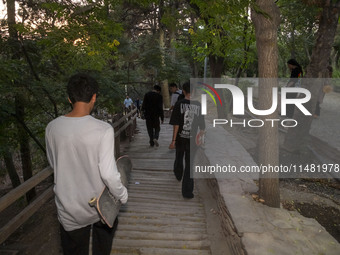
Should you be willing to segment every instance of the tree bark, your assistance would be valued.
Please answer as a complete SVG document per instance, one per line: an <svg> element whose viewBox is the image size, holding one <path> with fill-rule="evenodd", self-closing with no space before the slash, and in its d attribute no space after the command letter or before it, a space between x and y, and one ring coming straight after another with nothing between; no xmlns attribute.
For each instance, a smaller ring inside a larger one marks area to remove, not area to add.
<svg viewBox="0 0 340 255"><path fill-rule="evenodd" d="M164 25L162 25L161 20L163 12L164 5L164 1L162 0L160 1L159 10L159 16L158 20L159 24L159 42L160 48L162 52L162 64L164 67L164 55L163 57L165 44L164 40L165 34L164 29ZM165 108L170 108L170 96L168 84L168 80L166 79L161 82L161 86L162 90L161 92L163 97L163 103Z"/></svg>
<svg viewBox="0 0 340 255"><path fill-rule="evenodd" d="M220 57L212 55L210 55L209 58L209 64L210 68L211 78L221 78L224 67L224 57ZM224 96L224 90L222 89L216 89L217 93L220 95L222 95L221 99L222 101L222 106L219 104L217 104L217 110L218 118L221 119L226 119L227 113L227 111L225 107L226 103L227 103Z"/></svg>
<svg viewBox="0 0 340 255"><path fill-rule="evenodd" d="M20 152L22 164L23 174L24 180L26 180L32 176L32 166L29 139L28 135L24 129L20 122L24 123L25 110L24 106L24 102L22 92L18 87L18 92L15 97L15 106L16 116L18 116L19 120L17 123L18 138L20 146ZM16 11L15 8L15 0L7 0L7 17L9 29L9 42L11 46L12 54L12 59L20 59L20 46L18 38L18 34L15 27L16 23L15 18ZM34 188L25 194L28 202L32 200L35 195L35 190ZM18 86L17 82L14 83Z"/></svg>
<svg viewBox="0 0 340 255"><path fill-rule="evenodd" d="M23 102L24 101L20 96L16 96L15 101L16 115L18 116L19 120L17 124L18 137L20 146L20 153L22 165L23 177L24 181L25 181L32 177L33 174L32 167L31 155L29 141L29 137L27 133L23 127L20 123L20 122L24 122L25 110ZM35 188L32 188L31 190L26 193L26 198L29 203L36 195L35 191Z"/></svg>
<svg viewBox="0 0 340 255"><path fill-rule="evenodd" d="M340 1L335 2L327 0L324 4L321 17L320 19L316 42L313 49L310 63L307 68L305 78L322 78L327 77L328 70L326 69L329 64L330 55L334 40L339 19L339 9ZM313 119L312 116L305 116L300 110L295 110L293 119L295 119L299 124L294 128L289 129L284 142L284 147L289 151L299 151L305 147ZM320 86L323 85L316 79L312 79L307 82L303 82L302 86L307 88L311 93L311 100L304 105L310 113L314 113L319 93Z"/></svg>
<svg viewBox="0 0 340 255"><path fill-rule="evenodd" d="M13 160L12 154L8 151L5 151L3 155L3 159L4 159L8 175L9 175L12 185L13 189L21 184L20 179L17 173L14 165Z"/></svg>
<svg viewBox="0 0 340 255"><path fill-rule="evenodd" d="M259 86L259 109L270 109L272 102L272 87L278 87L277 79L268 79L271 78L276 78L278 71L278 58L277 35L277 31L280 21L280 12L273 0L256 0L257 7L261 9L261 13L258 13L252 8L252 20L255 26L256 44L258 55L258 65L260 81ZM279 162L278 145L278 126L271 127L271 124L265 122L265 125L259 129L258 147L259 155L259 164L266 165L277 166ZM267 173L260 176L259 196L264 200L267 206L280 208L279 178L278 173ZM277 111L270 115L265 117L268 119L277 119Z"/></svg>

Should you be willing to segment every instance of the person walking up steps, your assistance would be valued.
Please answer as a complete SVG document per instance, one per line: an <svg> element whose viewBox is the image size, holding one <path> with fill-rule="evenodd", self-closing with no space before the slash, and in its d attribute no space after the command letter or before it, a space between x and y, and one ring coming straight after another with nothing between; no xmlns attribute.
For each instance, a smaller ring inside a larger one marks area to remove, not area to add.
<svg viewBox="0 0 340 255"><path fill-rule="evenodd" d="M125 100L124 101L124 110L125 114L126 114L131 111L131 107L133 103L133 102L131 98L128 97L130 96L126 96Z"/></svg>
<svg viewBox="0 0 340 255"><path fill-rule="evenodd" d="M160 118L163 125L164 120L163 103L163 99L161 95L160 96L161 91L161 87L157 85L153 86L153 90L145 94L143 101L142 110L144 113L144 117L145 117L148 134L150 139L149 142L151 147L155 146L155 144L157 148L159 145L158 141L159 137L160 129Z"/></svg>
<svg viewBox="0 0 340 255"><path fill-rule="evenodd" d="M289 68L291 72L290 79L288 82L287 87L296 87L300 86L301 82L301 78L303 77L303 73L302 68L298 62L294 59L291 59L287 61L288 68ZM286 106L287 112L287 117L292 118L293 118L294 115L295 105L291 104L289 104ZM290 99L292 99L296 98L298 94L296 93L287 93L286 97Z"/></svg>
<svg viewBox="0 0 340 255"><path fill-rule="evenodd" d="M174 106L178 100L179 96L182 95L182 90L178 89L177 85L176 83L172 83L169 85L170 89L171 94L172 92L171 99L171 106L170 110L173 110Z"/></svg>
<svg viewBox="0 0 340 255"><path fill-rule="evenodd" d="M175 104L173 112L171 116L170 123L173 127L173 134L172 141L169 147L171 149L176 148L176 158L174 164L174 173L178 181L182 181L182 196L189 199L193 198L194 181L191 175L193 160L197 147L195 141L190 147L190 139L195 139L199 127L200 132L204 134L205 124L204 117L201 113L201 104L197 101L191 100L192 87L189 82L188 82L183 85L183 91L185 98L179 101ZM183 172L183 157L185 157L185 166Z"/></svg>
<svg viewBox="0 0 340 255"><path fill-rule="evenodd" d="M61 242L64 255L89 255L89 248L90 232L92 227L92 255L110 255L113 239L118 223L117 217L112 229L101 222L98 212L88 204L90 199L99 195L105 186L110 190L111 194L125 204L128 198L127 190L123 185L114 158L114 131L111 125L102 121L93 118L90 114L93 109L98 91L98 85L95 79L86 74L76 74L70 78L67 88L69 100L73 107L71 112L52 121L47 125L45 135L47 156L49 164L54 170L54 187L55 199L60 225Z"/></svg>

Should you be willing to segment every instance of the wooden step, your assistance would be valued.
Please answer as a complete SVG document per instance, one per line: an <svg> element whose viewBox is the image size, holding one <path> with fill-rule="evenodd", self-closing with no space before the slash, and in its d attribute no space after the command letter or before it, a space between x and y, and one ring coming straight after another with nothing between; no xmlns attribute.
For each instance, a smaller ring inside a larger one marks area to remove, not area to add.
<svg viewBox="0 0 340 255"><path fill-rule="evenodd" d="M136 134L130 147L123 148L124 154L130 155L133 165L128 186L129 199L127 204L122 206L119 215L119 222L112 248L111 254L134 255L132 254L163 255L211 255L210 243L207 231L207 226L205 212L202 202L196 190L194 191L195 197L192 199L183 199L181 192L182 183L177 181L173 172L173 167L175 156L175 150L169 150L168 146L172 138L172 126L167 125L161 126L160 140L159 138L160 147L150 148L145 122L139 120L139 134Z"/></svg>

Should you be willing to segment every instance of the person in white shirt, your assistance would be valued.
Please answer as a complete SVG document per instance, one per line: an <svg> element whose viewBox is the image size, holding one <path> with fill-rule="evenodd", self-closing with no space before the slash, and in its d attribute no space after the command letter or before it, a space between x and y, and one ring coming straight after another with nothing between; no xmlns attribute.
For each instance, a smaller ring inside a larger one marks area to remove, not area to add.
<svg viewBox="0 0 340 255"><path fill-rule="evenodd" d="M181 94L182 96L182 90L178 89L177 84L173 83L172 82L169 86L171 94L172 92L171 99L171 106L170 110L173 110L174 106L178 100L178 98Z"/></svg>
<svg viewBox="0 0 340 255"><path fill-rule="evenodd" d="M130 98L128 97L130 96L126 96L126 99L124 100L125 112L126 113L130 111L131 110L131 106L133 103L132 99Z"/></svg>
<svg viewBox="0 0 340 255"><path fill-rule="evenodd" d="M99 195L106 185L112 194L124 204L128 198L127 190L121 182L114 157L114 131L111 125L102 121L93 118L90 114L95 104L98 91L98 82L88 75L79 73L71 77L67 86L69 101L73 107L72 111L65 115L57 118L48 124L45 135L47 156L50 165L54 170L54 191L61 233L61 241L64 254L89 254L89 247L90 231L92 227L92 254L110 254L114 234L118 223L117 218L114 225L111 229L102 223L96 209L88 204L90 199Z"/></svg>

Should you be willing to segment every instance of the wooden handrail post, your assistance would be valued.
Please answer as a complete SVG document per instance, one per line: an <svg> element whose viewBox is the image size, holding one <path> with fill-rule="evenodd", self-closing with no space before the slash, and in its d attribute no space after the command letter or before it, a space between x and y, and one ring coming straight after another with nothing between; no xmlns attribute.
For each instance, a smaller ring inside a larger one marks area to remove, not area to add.
<svg viewBox="0 0 340 255"><path fill-rule="evenodd" d="M137 127L137 125L138 111L138 109L135 114L137 116L134 118L133 125L133 133L134 135Z"/></svg>
<svg viewBox="0 0 340 255"><path fill-rule="evenodd" d="M132 125L129 125L127 128L127 133L129 140L130 143L132 140L132 131L131 133L132 129ZM129 122L131 120L131 116L132 116L131 114L128 118L127 122ZM129 113L132 111L132 108L130 108Z"/></svg>

